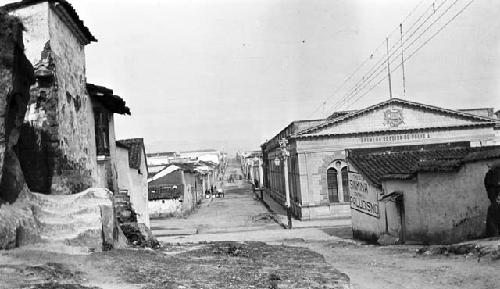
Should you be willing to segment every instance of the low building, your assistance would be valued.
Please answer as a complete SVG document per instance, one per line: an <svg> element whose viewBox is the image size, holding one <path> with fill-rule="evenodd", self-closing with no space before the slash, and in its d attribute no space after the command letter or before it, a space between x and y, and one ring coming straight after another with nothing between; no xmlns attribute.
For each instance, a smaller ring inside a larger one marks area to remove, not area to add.
<svg viewBox="0 0 500 289"><path fill-rule="evenodd" d="M145 224L148 227L150 227L148 204L148 169L145 150L144 142L142 138L130 139L120 140L116 142L117 168L118 178L118 188L120 192L125 193L129 196L131 206L137 217L137 222Z"/></svg>
<svg viewBox="0 0 500 289"><path fill-rule="evenodd" d="M285 204L285 182L283 165L279 160L281 153L279 142L283 138L287 139L290 156L288 162L288 178L292 211L297 218L304 220L328 217L349 217L351 213L349 192L347 187L348 171L345 149L382 147L397 145L417 145L465 141L470 142L472 146L486 146L500 143L500 132L497 119L394 98L360 110L334 113L331 117L323 120L297 121L293 122L274 137L262 145L264 168L264 184L267 196L273 198L281 204Z"/></svg>
<svg viewBox="0 0 500 289"><path fill-rule="evenodd" d="M118 184L117 161L117 150L114 123L114 114L130 115L130 109L125 105L125 101L120 97L113 94L113 90L105 87L92 84L87 84L87 91L90 96L93 110L94 128L97 167L96 182L94 186L108 189L116 194L119 192Z"/></svg>
<svg viewBox="0 0 500 289"><path fill-rule="evenodd" d="M202 201L204 197L204 174L197 171L195 165L182 163L180 164L171 164L148 180L149 207L150 217L155 217L178 216L186 214L192 211L198 203Z"/></svg>
<svg viewBox="0 0 500 289"><path fill-rule="evenodd" d="M490 202L484 186L484 179L489 167L500 159L500 146L470 147L467 142L436 145L388 147L365 149L355 149L347 150L349 171L348 177L353 234L355 238L372 241L376 241L383 235L391 236L400 243L413 242L428 244L449 244L480 237L485 233L487 212Z"/></svg>

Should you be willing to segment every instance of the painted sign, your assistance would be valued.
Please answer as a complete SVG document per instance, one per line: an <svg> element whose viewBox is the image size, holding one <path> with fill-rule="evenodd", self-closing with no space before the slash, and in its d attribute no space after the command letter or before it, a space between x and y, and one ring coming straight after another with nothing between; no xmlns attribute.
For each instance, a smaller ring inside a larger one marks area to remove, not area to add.
<svg viewBox="0 0 500 289"><path fill-rule="evenodd" d="M373 216L378 218L380 216L378 200L376 191L370 190L367 182L363 178L360 174L352 172L348 172L348 179L350 199L350 204L351 208L363 213Z"/></svg>
<svg viewBox="0 0 500 289"><path fill-rule="evenodd" d="M359 139L361 143L366 143L387 142L396 142L400 141L402 142L409 141L426 139L430 139L431 135L428 133L409 133L407 134L396 134L386 135L372 136L362 137Z"/></svg>

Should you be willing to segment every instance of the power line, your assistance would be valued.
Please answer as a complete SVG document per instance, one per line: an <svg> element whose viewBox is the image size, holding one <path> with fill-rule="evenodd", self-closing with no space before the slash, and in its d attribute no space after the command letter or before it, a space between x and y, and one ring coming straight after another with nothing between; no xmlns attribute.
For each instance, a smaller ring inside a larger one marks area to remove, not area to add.
<svg viewBox="0 0 500 289"><path fill-rule="evenodd" d="M349 99L353 97L361 91L368 85L373 82L375 78L381 74L385 69L385 62L390 61L391 65L402 53L410 47L418 40L438 21L454 6L456 5L459 0L456 0L442 13L422 32L407 46L403 48L401 53L399 53L394 59L388 60L401 48L402 48L402 44L384 61L377 67L371 73L368 78L369 80L363 80L360 85L354 88L348 93L343 97L344 101L340 104L339 108L346 103ZM408 40L425 24L430 17L429 17L406 39ZM446 0L445 0L435 11L439 10L442 6ZM384 59L387 56L383 56ZM433 13L431 16L435 15ZM377 85L380 83L378 81Z"/></svg>
<svg viewBox="0 0 500 289"><path fill-rule="evenodd" d="M466 10L474 1L475 0L471 0L460 10L442 26L433 34L419 46L409 55L404 59L401 64L397 65L392 71L394 71L398 69L401 65L407 61L412 57L423 47L436 36L454 20ZM360 98L364 96L370 92L383 81L386 77L385 76L380 80L368 90L368 91L361 95L352 102L347 108L357 102Z"/></svg>
<svg viewBox="0 0 500 289"><path fill-rule="evenodd" d="M353 89L352 89L344 96L343 101L338 104L336 108L343 105L347 99L356 94L369 84L374 79L371 79L373 76L376 77L380 74L379 69L385 69L384 67L386 63L399 49L394 49L399 42L399 41L392 46L390 50L391 52L389 58L385 55L382 56L379 61L367 74L369 74L367 78L363 77L356 85ZM444 4L448 0L444 0L437 8L438 9L433 9L433 13L428 16L406 39L407 41L426 23ZM423 14L412 26L414 27L415 25L425 14ZM423 13L427 13L428 9ZM432 5L428 7L434 7ZM409 29L407 33L410 31Z"/></svg>
<svg viewBox="0 0 500 289"><path fill-rule="evenodd" d="M342 83L342 84L335 89L331 96L327 97L308 117L308 118L315 114L316 112L320 110L323 105L330 99L338 93L344 86L368 61L373 59L373 57L376 53L385 43L385 41L382 41L378 47L371 53L369 57L362 62ZM405 22L426 0L421 0L407 15L402 21L401 23ZM397 31L397 27L392 31L390 32L388 37L389 37Z"/></svg>
<svg viewBox="0 0 500 289"><path fill-rule="evenodd" d="M376 73L375 77L379 75L378 70L385 66L386 62L391 58L398 49L393 50L397 45L400 42L398 41L388 50L392 52L388 58L386 53L377 61L375 65L371 67L365 75L349 90L342 98L329 108L329 110L333 110L344 105L346 101L350 98L352 94L358 93L367 85L366 82L371 83L370 78ZM409 40L432 16L449 0L443 0L436 10L433 2L424 12L410 27L414 27L423 17L428 12L430 8L433 8L433 13L426 18L411 34L406 40ZM408 34L411 30L410 29L404 34ZM419 4L423 3L422 0Z"/></svg>

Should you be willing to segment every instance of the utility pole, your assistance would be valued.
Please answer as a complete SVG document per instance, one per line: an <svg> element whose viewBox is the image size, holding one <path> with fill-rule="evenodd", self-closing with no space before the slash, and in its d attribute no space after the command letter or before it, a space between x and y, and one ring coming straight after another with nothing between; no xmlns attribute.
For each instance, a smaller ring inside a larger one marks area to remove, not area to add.
<svg viewBox="0 0 500 289"><path fill-rule="evenodd" d="M283 137L279 142L283 160L284 176L286 202L285 204L287 209L288 229L292 229L292 223L291 204L288 180L288 158L290 153L289 152L287 147L288 143L287 139Z"/></svg>
<svg viewBox="0 0 500 289"><path fill-rule="evenodd" d="M392 99L392 92L391 75L390 66L389 45L389 39L387 36L386 41L387 59L388 78L389 84L390 99Z"/></svg>
<svg viewBox="0 0 500 289"><path fill-rule="evenodd" d="M403 32L403 27L402 23L400 23L400 27L401 43L401 60L402 72L403 90L403 97L405 97L406 91L405 77L404 60L404 51Z"/></svg>

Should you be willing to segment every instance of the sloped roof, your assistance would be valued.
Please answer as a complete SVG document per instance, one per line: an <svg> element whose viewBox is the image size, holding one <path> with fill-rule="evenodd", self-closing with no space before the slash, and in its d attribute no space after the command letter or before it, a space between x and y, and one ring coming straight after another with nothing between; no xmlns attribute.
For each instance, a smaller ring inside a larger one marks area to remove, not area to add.
<svg viewBox="0 0 500 289"><path fill-rule="evenodd" d="M126 106L126 102L120 97L116 95L113 95L113 90L105 87L87 83L86 87L88 92L92 99L94 99L100 103L110 111L114 113L131 115L130 109Z"/></svg>
<svg viewBox="0 0 500 289"><path fill-rule="evenodd" d="M296 133L293 137L306 137L310 134L317 132L322 129L356 118L380 108L385 106L397 104L409 107L413 107L417 108L449 115L455 117L479 122L488 123L495 125L496 119L474 115L469 113L457 111L456 110L446 109L434 106L410 101L397 98L392 98L392 99L367 107L367 108L352 112L340 117L328 120L325 122L313 127L305 129Z"/></svg>
<svg viewBox="0 0 500 289"><path fill-rule="evenodd" d="M288 138L289 136L299 132L305 129L317 126L317 125L326 121L325 119L316 119L314 120L297 120L293 121L279 132L279 133L272 138L261 145L261 148L267 149L271 149L279 146L279 139L284 138Z"/></svg>
<svg viewBox="0 0 500 289"><path fill-rule="evenodd" d="M346 115L358 111L356 110L349 110L345 111L337 111L333 113L329 116L328 115L327 120L331 120L336 119L338 118Z"/></svg>
<svg viewBox="0 0 500 289"><path fill-rule="evenodd" d="M182 169L178 166L174 165L168 165L170 166L166 166L163 170L160 171L150 178L148 178L148 183L150 183L154 181L162 178L168 175L173 172Z"/></svg>
<svg viewBox="0 0 500 289"><path fill-rule="evenodd" d="M147 156L150 157L163 157L161 156L173 157L177 155L177 153L175 152L159 152L155 153L148 153Z"/></svg>
<svg viewBox="0 0 500 289"><path fill-rule="evenodd" d="M41 3L46 2L53 4L56 12L58 12L61 17L65 22L68 18L76 25L76 29L72 25L68 23L69 28L76 33L78 38L82 40L83 44L88 44L91 42L97 42L97 40L92 34L89 29L85 26L83 21L81 20L76 11L70 3L64 0L25 0L21 1L7 4L1 7L0 8L8 12L19 9L29 6L34 5Z"/></svg>
<svg viewBox="0 0 500 289"><path fill-rule="evenodd" d="M392 147L369 149L354 149L348 150L348 161L352 165L374 185L380 188L383 179L407 179L412 178L417 172L448 172L457 171L464 163L469 162L487 159L500 158L500 146L478 147L471 147L467 146L463 143L452 143L436 145L426 145L412 146Z"/></svg>
<svg viewBox="0 0 500 289"><path fill-rule="evenodd" d="M137 169L139 170L141 165L142 159L142 153L145 152L144 147L144 143L142 138L134 138L132 139L128 139L120 140L116 141L117 145L120 146L124 147L128 149L129 165L130 168Z"/></svg>

